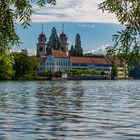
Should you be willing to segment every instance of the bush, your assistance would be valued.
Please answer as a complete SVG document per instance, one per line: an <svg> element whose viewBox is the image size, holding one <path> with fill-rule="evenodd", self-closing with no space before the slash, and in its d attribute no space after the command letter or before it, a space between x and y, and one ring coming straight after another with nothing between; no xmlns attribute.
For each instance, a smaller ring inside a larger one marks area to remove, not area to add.
<svg viewBox="0 0 140 140"><path fill-rule="evenodd" d="M106 74L103 70L102 72L101 70L100 75L106 75Z"/></svg>
<svg viewBox="0 0 140 140"><path fill-rule="evenodd" d="M55 75L54 74L51 70L46 70L45 72L45 76L49 78L51 78Z"/></svg>

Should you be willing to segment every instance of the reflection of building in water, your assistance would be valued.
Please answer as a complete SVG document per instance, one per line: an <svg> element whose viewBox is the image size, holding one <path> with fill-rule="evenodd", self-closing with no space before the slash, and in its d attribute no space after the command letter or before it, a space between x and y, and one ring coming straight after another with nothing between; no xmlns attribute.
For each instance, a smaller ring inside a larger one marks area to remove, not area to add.
<svg viewBox="0 0 140 140"><path fill-rule="evenodd" d="M64 26L62 29L62 33L60 34L59 41L59 46L57 50L52 49L50 45L48 48L47 43L47 39L46 35L42 32L39 36L37 46L37 54L39 57L37 58L38 64L39 62L38 68L38 72L41 73L45 72L47 70L51 70L55 72L58 71L63 71L67 69L74 69L91 70L96 70L103 71L111 75L111 72L114 64L117 64L118 66L118 77L121 78L125 76L124 69L124 64L119 59L115 59L115 60L110 57L106 56L92 57L78 57L72 56L70 55L70 51L68 51L68 45L67 41L68 39L66 33L64 33Z"/></svg>

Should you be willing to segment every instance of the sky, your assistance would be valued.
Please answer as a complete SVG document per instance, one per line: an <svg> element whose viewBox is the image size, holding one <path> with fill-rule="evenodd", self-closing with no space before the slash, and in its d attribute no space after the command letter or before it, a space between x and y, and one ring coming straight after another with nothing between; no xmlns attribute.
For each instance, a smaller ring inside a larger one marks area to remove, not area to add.
<svg viewBox="0 0 140 140"><path fill-rule="evenodd" d="M75 37L78 32L81 36L82 45L84 52L103 53L106 45L111 45L113 44L112 39L112 35L116 33L118 30L122 30L124 27L118 23L116 18L115 15L107 13L102 13L102 11L98 9L98 4L104 1L102 0L57 0L57 4L54 6L46 4L46 6L42 8L38 7L37 5L33 4L33 10L36 12L32 15L31 20L31 26L27 29L22 29L20 23L17 23L16 28L17 33L21 39L22 43L19 48L14 46L14 50L19 50L24 48L28 48L29 53L34 54L36 53L36 47L37 39L42 30L41 28L43 24L44 29L43 30L43 31L46 35L48 39L51 33L51 29L54 25L56 27L58 35L62 32L62 25L64 22L65 28L65 30L66 35L67 33L69 46L74 43Z"/></svg>

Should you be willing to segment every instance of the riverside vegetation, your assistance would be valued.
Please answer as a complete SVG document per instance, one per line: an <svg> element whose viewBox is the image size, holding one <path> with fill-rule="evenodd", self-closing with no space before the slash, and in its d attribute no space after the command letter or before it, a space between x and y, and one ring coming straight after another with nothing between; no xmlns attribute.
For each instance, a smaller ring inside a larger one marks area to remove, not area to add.
<svg viewBox="0 0 140 140"><path fill-rule="evenodd" d="M0 56L0 80L43 80L50 79L53 77L61 77L61 71L59 71L55 73L53 71L49 70L47 70L43 73L38 74L37 70L38 66L38 64L36 60L36 56L28 56L27 50L23 50L20 52L15 52L8 54L12 56L13 57L8 57L4 58L4 56ZM72 76L89 75L109 75L103 71L91 70L77 70L69 69L65 72L69 75L67 76ZM7 61L10 61L10 63L7 63ZM10 58L12 59L9 59Z"/></svg>

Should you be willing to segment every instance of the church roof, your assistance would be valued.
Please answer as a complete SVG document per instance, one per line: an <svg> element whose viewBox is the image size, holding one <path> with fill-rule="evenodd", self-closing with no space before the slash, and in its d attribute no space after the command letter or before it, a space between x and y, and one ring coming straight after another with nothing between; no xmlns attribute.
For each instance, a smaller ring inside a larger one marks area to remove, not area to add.
<svg viewBox="0 0 140 140"><path fill-rule="evenodd" d="M105 58L108 63L113 64L115 63L116 64L120 66L124 65L122 60L118 58L109 56L106 56Z"/></svg>
<svg viewBox="0 0 140 140"><path fill-rule="evenodd" d="M72 63L76 63L85 64L92 64L92 62L90 58L88 57L75 57L71 56L70 58Z"/></svg>
<svg viewBox="0 0 140 140"><path fill-rule="evenodd" d="M56 50L52 50L52 56L56 57L57 58L69 58L66 54L65 52Z"/></svg>
<svg viewBox="0 0 140 140"><path fill-rule="evenodd" d="M99 57L93 58L92 57L90 58L93 63L96 64L104 64L102 65L110 64L104 59L106 58L102 57L97 58Z"/></svg>
<svg viewBox="0 0 140 140"><path fill-rule="evenodd" d="M40 37L43 38L41 37L46 37L46 36L43 32L38 36Z"/></svg>
<svg viewBox="0 0 140 140"><path fill-rule="evenodd" d="M104 65L109 64L105 59L104 57L97 58L91 57L72 57L74 56L70 57L72 63L86 64L99 64Z"/></svg>
<svg viewBox="0 0 140 140"><path fill-rule="evenodd" d="M37 57L36 60L37 58L37 62L42 62L46 59L43 57Z"/></svg>

